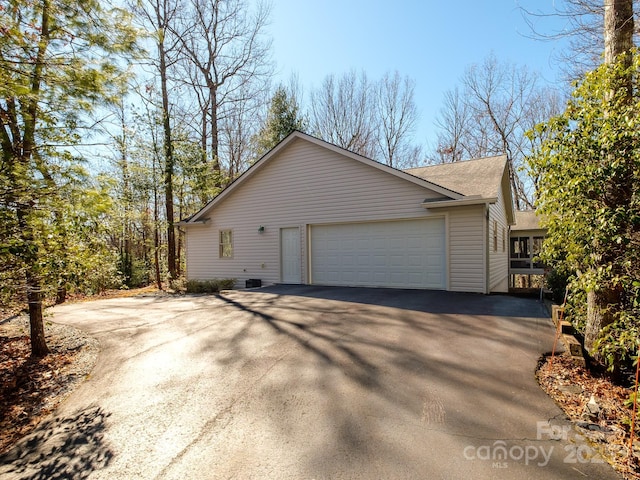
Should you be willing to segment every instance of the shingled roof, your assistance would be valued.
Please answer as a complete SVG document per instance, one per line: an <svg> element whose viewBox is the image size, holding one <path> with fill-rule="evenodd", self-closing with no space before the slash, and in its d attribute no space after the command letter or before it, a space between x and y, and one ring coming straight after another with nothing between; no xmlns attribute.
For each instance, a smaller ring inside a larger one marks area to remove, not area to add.
<svg viewBox="0 0 640 480"><path fill-rule="evenodd" d="M405 172L466 196L479 196L483 198L497 198L507 160L506 154L472 160L407 169Z"/></svg>
<svg viewBox="0 0 640 480"><path fill-rule="evenodd" d="M543 229L540 225L540 218L534 210L529 210L525 211L515 211L516 225L511 229L514 231L535 230Z"/></svg>

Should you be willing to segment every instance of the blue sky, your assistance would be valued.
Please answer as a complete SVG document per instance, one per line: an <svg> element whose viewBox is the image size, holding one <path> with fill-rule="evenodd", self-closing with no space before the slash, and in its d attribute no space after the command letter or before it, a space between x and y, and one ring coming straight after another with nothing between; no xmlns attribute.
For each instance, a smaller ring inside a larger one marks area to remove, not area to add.
<svg viewBox="0 0 640 480"><path fill-rule="evenodd" d="M416 80L416 102L421 116L415 139L417 143L433 142L435 137L434 121L442 105L444 93L458 84L465 68L474 63L479 63L492 52L500 60L528 66L532 70L537 71L550 83L562 81L554 54L562 46L560 42L545 42L528 38L531 32L519 9L519 5L547 12L554 10L554 0L462 0L446 2L436 1L396 0L392 3L380 0L327 0L310 2L305 0L272 0L273 9L269 31L273 39L273 55L277 64L278 80L287 83L292 73L297 73L306 98L312 89L319 86L325 76L332 73L340 75L352 69L366 72L370 80L377 80L387 71L397 71ZM562 28L556 20L546 20L537 27L545 31Z"/></svg>

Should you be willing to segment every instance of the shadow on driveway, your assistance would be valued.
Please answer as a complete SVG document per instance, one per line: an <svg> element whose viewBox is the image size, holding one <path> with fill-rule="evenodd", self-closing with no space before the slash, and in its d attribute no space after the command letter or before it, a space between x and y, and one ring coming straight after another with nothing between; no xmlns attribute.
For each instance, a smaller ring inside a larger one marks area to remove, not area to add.
<svg viewBox="0 0 640 480"><path fill-rule="evenodd" d="M21 449L14 448L0 458L0 465L12 465L5 473L15 479L46 480L87 479L94 471L98 471L108 466L113 457L112 451L103 441L104 433L109 415L99 408L93 407L80 412L75 415L62 418L52 418L40 424L35 434L25 443L21 443ZM38 451L39 455L34 458L33 451ZM43 444L47 444L47 450L41 448Z"/></svg>
<svg viewBox="0 0 640 480"><path fill-rule="evenodd" d="M93 376L63 404L59 419L37 431L26 452L14 451L12 458L3 458L14 478L67 478L248 479L487 479L548 480L563 478L617 479L610 466L593 461L570 463L576 448L589 452L557 407L536 384L534 372L538 358L552 347L554 330L541 304L529 299L429 291L299 286L276 286L256 290L224 292L216 296L148 297L101 301L56 309L54 320L72 324L96 336L103 348ZM566 427L567 437L550 439L551 426Z"/></svg>
<svg viewBox="0 0 640 480"><path fill-rule="evenodd" d="M228 364L245 365L261 353L248 348L255 334L256 320L310 355L298 356L271 386L268 379L262 379L264 411L278 411L276 427L288 435L297 431L298 412L288 415L291 398L305 398L310 391L323 396L325 421L331 426L317 436L325 440L309 462L309 471L330 478L344 476L344 452L348 450L351 466L374 476L397 475L397 470L388 470L388 465L412 464L399 478L411 478L420 471L429 472L425 478L450 478L469 473L468 478L571 478L576 468L566 463L566 446L539 435L540 423L566 422L563 415L538 387L533 375L539 356L551 348L554 330L543 306L535 300L506 296L491 296L430 291L300 286L275 286L252 291L223 292L219 298L229 306L250 314L233 338L225 340ZM503 464L511 468L501 472L494 455L481 458L468 452L488 451L496 443L515 453ZM607 465L595 464L580 467L597 470L597 478L615 478ZM537 457L517 456L521 450ZM570 445L574 437L564 439Z"/></svg>

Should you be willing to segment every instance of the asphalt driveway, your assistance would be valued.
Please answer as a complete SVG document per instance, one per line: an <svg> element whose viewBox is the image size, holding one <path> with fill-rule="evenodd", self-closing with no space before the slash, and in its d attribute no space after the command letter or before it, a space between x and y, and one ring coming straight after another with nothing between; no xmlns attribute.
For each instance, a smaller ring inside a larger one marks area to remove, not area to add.
<svg viewBox="0 0 640 480"><path fill-rule="evenodd" d="M233 291L217 296L143 297L107 300L56 307L51 320L80 327L98 339L102 349L92 375L45 423L0 461L0 478L182 479L528 479L619 478L567 423L557 406L538 388L533 375L539 355L551 349L554 329L541 305L532 299L423 291L277 286L253 291Z"/></svg>

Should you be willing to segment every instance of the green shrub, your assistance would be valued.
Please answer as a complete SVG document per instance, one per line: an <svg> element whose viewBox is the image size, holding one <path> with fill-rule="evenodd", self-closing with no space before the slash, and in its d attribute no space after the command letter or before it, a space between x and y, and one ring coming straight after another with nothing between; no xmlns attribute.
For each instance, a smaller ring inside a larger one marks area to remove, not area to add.
<svg viewBox="0 0 640 480"><path fill-rule="evenodd" d="M554 268L546 277L546 282L547 288L551 290L552 294L552 299L556 304L560 305L564 302L565 292L571 276L570 274L560 269Z"/></svg>
<svg viewBox="0 0 640 480"><path fill-rule="evenodd" d="M587 311L587 295L585 291L581 289L576 285L572 285L570 289L564 316L567 321L569 321L580 335L584 335L586 325Z"/></svg>
<svg viewBox="0 0 640 480"><path fill-rule="evenodd" d="M221 290L230 289L235 285L236 281L235 279L213 279L209 280L188 280L186 283L186 293L217 293Z"/></svg>
<svg viewBox="0 0 640 480"><path fill-rule="evenodd" d="M222 290L228 290L233 289L237 281L236 279L221 279L217 281L219 282L219 289Z"/></svg>

